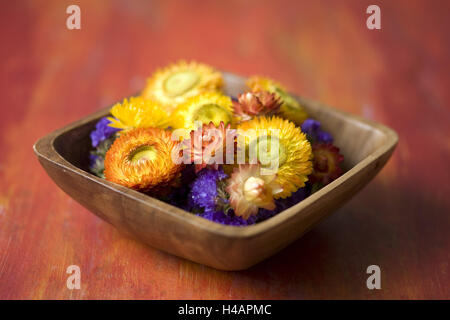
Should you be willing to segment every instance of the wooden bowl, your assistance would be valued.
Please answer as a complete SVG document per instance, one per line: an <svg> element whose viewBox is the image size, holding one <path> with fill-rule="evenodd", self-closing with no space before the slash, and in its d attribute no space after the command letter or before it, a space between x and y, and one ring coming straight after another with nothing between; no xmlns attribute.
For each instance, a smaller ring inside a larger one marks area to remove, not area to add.
<svg viewBox="0 0 450 320"><path fill-rule="evenodd" d="M297 239L330 213L338 208L373 178L389 159L398 141L398 136L394 131L384 126L325 106L319 103L300 98L298 99L312 117L320 121L324 129L332 133L335 143L340 149L345 158L344 165L346 173L333 182L294 206L263 222L245 227L227 226L215 223L143 194L99 178L88 172L88 156L90 149L90 134L98 119L108 114L109 108L98 112L45 136L36 142L34 150L41 164L49 175L62 190L96 215L115 226L151 246L181 257L222 270L238 270L245 269L267 258ZM244 90L244 78L225 73L225 90L227 94L235 96Z"/></svg>

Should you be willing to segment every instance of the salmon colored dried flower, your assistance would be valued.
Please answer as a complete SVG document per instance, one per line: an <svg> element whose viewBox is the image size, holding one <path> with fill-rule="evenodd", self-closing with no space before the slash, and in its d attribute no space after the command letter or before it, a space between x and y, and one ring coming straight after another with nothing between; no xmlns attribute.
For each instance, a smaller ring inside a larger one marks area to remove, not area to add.
<svg viewBox="0 0 450 320"><path fill-rule="evenodd" d="M276 206L274 200L274 196L282 191L281 186L276 181L276 175L265 175L261 174L261 166L257 165L239 165L239 167L235 168L231 176L227 181L227 185L226 190L230 197L229 200L230 204L236 215L248 219L249 217L258 213L259 208L263 208L269 210L274 210Z"/></svg>
<svg viewBox="0 0 450 320"><path fill-rule="evenodd" d="M263 90L271 92L276 94L282 101L282 105L280 109L280 113L282 117L287 119L293 122L297 125L301 125L304 120L308 118L308 115L303 107L295 97L288 93L287 89L279 83L269 78L265 77L256 76L252 76L246 81L246 85L253 91L259 91Z"/></svg>
<svg viewBox="0 0 450 320"><path fill-rule="evenodd" d="M195 164L195 171L198 172L209 165L213 168L217 170L219 164L225 163L227 156L227 152L229 153L228 158L234 160L235 140L236 130L232 130L229 123L226 127L222 121L217 128L212 121L208 125L204 124L201 128L191 131L189 139L183 141L184 149L191 152L191 162Z"/></svg>
<svg viewBox="0 0 450 320"><path fill-rule="evenodd" d="M280 99L273 93L266 91L259 91L257 92L248 92L241 94L238 98L238 102L234 102L234 110L235 114L239 121L246 121L251 119L256 116L261 115L271 115L277 113L282 103Z"/></svg>

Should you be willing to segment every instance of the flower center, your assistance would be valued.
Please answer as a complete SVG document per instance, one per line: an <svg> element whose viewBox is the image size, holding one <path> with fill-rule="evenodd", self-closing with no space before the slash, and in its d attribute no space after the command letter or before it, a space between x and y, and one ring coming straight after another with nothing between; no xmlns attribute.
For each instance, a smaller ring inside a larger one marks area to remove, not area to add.
<svg viewBox="0 0 450 320"><path fill-rule="evenodd" d="M251 177L245 181L244 186L244 196L247 201L251 201L252 202L260 198L261 196L264 192L264 186L265 182L261 178Z"/></svg>
<svg viewBox="0 0 450 320"><path fill-rule="evenodd" d="M249 147L256 148L256 152L257 158L261 165L266 168L271 167L278 162L278 167L280 167L285 163L287 158L285 148L280 142L278 138L274 136L262 136L257 139L257 142L253 141Z"/></svg>
<svg viewBox="0 0 450 320"><path fill-rule="evenodd" d="M199 107L196 112L194 118L195 121L199 121L204 124L208 124L212 121L215 126L219 126L222 120L226 126L230 121L231 123L231 118L229 112L218 105L210 103L212 104L205 104Z"/></svg>
<svg viewBox="0 0 450 320"><path fill-rule="evenodd" d="M164 81L164 89L167 94L174 97L181 95L192 89L200 80L200 76L196 72L192 71L182 71L171 75Z"/></svg>
<svg viewBox="0 0 450 320"><path fill-rule="evenodd" d="M146 145L147 146L142 146L135 149L129 156L129 161L133 163L137 163L147 161L153 161L157 156L157 152L155 147Z"/></svg>

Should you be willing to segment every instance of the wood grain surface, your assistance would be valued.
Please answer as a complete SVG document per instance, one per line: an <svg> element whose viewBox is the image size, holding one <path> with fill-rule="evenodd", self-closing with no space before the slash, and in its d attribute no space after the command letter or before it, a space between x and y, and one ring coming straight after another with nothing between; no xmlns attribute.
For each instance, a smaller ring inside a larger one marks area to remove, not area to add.
<svg viewBox="0 0 450 320"><path fill-rule="evenodd" d="M2 2L0 6L0 91L2 99L0 125L0 299L211 299L216 298L231 299L310 299L320 298L389 299L450 298L450 170L450 90L449 1L441 1L99 1L26 1ZM335 214L280 253L248 270L240 272L222 272L157 251L127 237L83 208L65 194L50 180L33 155L32 145L39 137L138 91L152 70L180 58L195 59L241 75L264 74L277 79L299 94L388 125L399 133L400 142L392 158L374 181ZM382 29L373 31L366 29L366 6L375 3L381 7ZM66 6L77 3L81 8L82 30L66 29ZM368 290L366 268L373 263L381 267L382 290ZM66 267L77 264L81 270L81 290L68 290Z"/></svg>

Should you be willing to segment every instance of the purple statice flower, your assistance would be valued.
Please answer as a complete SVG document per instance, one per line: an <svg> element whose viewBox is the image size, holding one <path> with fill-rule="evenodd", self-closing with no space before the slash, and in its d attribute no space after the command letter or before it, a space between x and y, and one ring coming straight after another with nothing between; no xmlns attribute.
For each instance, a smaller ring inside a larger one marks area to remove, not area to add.
<svg viewBox="0 0 450 320"><path fill-rule="evenodd" d="M98 176L103 178L104 164L104 158L101 156L92 152L91 152L89 156L89 168L91 172Z"/></svg>
<svg viewBox="0 0 450 320"><path fill-rule="evenodd" d="M302 131L306 134L308 139L311 143L318 142L331 143L333 142L333 138L331 134L321 129L321 125L319 121L312 119L307 119L302 123L301 127Z"/></svg>
<svg viewBox="0 0 450 320"><path fill-rule="evenodd" d="M92 131L90 135L93 147L97 147L101 142L109 138L111 135L120 130L121 129L114 128L109 126L109 122L110 124L112 122L105 117L100 119L96 125L95 130Z"/></svg>
<svg viewBox="0 0 450 320"><path fill-rule="evenodd" d="M220 224L235 226L247 226L252 225L261 221L263 221L273 216L282 211L277 209L271 211L264 209L260 209L256 215L251 216L246 220L240 216L236 216L233 210L231 208L226 214L223 210L219 210L205 211L204 213L196 214L204 218Z"/></svg>
<svg viewBox="0 0 450 320"><path fill-rule="evenodd" d="M282 208L282 210L280 210L280 212L290 207L295 205L303 200L308 197L311 193L311 188L310 184L307 183L305 187L301 188L300 188L289 197L285 199L280 199L276 200L277 208Z"/></svg>
<svg viewBox="0 0 450 320"><path fill-rule="evenodd" d="M327 132L320 130L317 133L316 137L316 141L319 142L327 143L331 143L333 142L333 138L331 134Z"/></svg>
<svg viewBox="0 0 450 320"><path fill-rule="evenodd" d="M227 203L229 200L220 195L223 193L219 191L221 180L225 179L227 176L220 167L218 170L206 168L201 170L196 179L191 185L191 191L189 195L189 199L191 211L198 212L197 215L217 223L228 225L243 226L253 224L257 221L256 217L252 217L246 220L241 217L235 216L233 211L231 209L226 212L218 205L219 202L223 203Z"/></svg>
<svg viewBox="0 0 450 320"><path fill-rule="evenodd" d="M285 199L279 199L275 200L276 206L276 210L259 209L257 216L257 222L263 221L293 206L303 200L311 194L310 186L308 185L299 189L295 192L289 197Z"/></svg>
<svg viewBox="0 0 450 320"><path fill-rule="evenodd" d="M260 209L256 215L250 217L246 220L239 216L235 215L233 210L231 209L225 211L218 206L219 202L223 203L229 201L222 196L220 184L227 176L220 167L219 170L206 168L199 172L198 176L190 186L191 190L188 197L189 205L183 208L191 212L195 212L197 215L214 222L226 225L237 226L248 226L265 220L279 213L305 199L310 193L310 187L308 186L299 189L288 198L276 200L276 209L272 210Z"/></svg>
<svg viewBox="0 0 450 320"><path fill-rule="evenodd" d="M104 178L103 172L104 170L104 162L105 156L110 147L116 138L115 134L110 137L99 142L98 146L94 150L90 151L89 158L89 168L91 172L100 177Z"/></svg>
<svg viewBox="0 0 450 320"><path fill-rule="evenodd" d="M207 211L198 215L204 218L220 224L236 226L245 226L253 224L257 222L256 216L249 217L249 218L250 219L246 220L241 217L234 215L234 214L231 209L226 215L223 211L219 210L214 210L212 211Z"/></svg>
<svg viewBox="0 0 450 320"><path fill-rule="evenodd" d="M90 153L89 158L89 165L90 167L94 167L99 159L100 157L100 156L93 153Z"/></svg>
<svg viewBox="0 0 450 320"><path fill-rule="evenodd" d="M220 223L225 225L240 226L246 226L254 224L268 219L298 203L310 195L310 188L311 187L307 186L298 190L289 197L285 199L280 199L276 200L276 210L259 209L258 214L251 216L246 220L241 217L235 215L232 209L225 213L220 210L207 210L204 212L197 215L217 223Z"/></svg>
<svg viewBox="0 0 450 320"><path fill-rule="evenodd" d="M192 210L188 200L190 191L190 185L194 180L196 176L195 173L195 165L187 165L181 172L180 182L180 186L174 189L172 193L166 197L168 199L160 199L167 202L184 210L188 211Z"/></svg>
<svg viewBox="0 0 450 320"><path fill-rule="evenodd" d="M303 132L307 134L311 134L315 132L320 129L321 123L313 119L309 118L308 118L301 124L301 128Z"/></svg>
<svg viewBox="0 0 450 320"><path fill-rule="evenodd" d="M222 168L220 168L217 170L206 168L201 170L195 180L191 185L191 191L189 195L189 203L193 208L202 209L206 212L215 211L218 197L218 182L223 179L227 177Z"/></svg>

